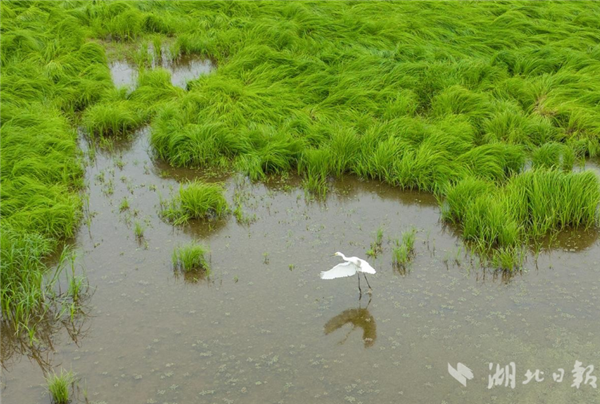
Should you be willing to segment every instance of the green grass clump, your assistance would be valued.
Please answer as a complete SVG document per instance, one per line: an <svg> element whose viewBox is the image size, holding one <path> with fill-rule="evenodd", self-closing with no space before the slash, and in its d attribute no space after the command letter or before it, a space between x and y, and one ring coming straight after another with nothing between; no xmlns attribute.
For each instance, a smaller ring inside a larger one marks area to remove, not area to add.
<svg viewBox="0 0 600 404"><path fill-rule="evenodd" d="M383 251L383 228L380 227L377 229L375 241L371 243L370 248L366 253L369 257L370 256L374 258L378 256L377 255Z"/></svg>
<svg viewBox="0 0 600 404"><path fill-rule="evenodd" d="M478 250L487 252L495 248L501 249L493 255L493 262L502 263L501 267L508 267L507 262L522 262L522 252L517 248L525 243L538 240L544 236L568 228L597 226L599 221L597 208L600 201L600 181L592 171L576 172L539 169L524 172L513 177L504 186L498 187L481 180L467 179L458 183L449 189L444 203L443 216L446 220L459 224L463 238L474 243Z"/></svg>
<svg viewBox="0 0 600 404"><path fill-rule="evenodd" d="M2 293L1 300L2 304L3 318L14 323L14 327L17 333L29 327L33 327L39 320L40 313L44 313L45 295L46 291L44 281L44 273L47 269L43 261L45 256L51 253L54 246L51 239L35 233L18 232L14 228L3 223L1 227L0 236L2 240L1 257L0 263L2 282Z"/></svg>
<svg viewBox="0 0 600 404"><path fill-rule="evenodd" d="M326 195L328 188L328 184L327 183L331 165L331 156L329 150L323 149L314 149L305 149L298 163L298 171L304 174L304 180L303 180L305 189L315 195L322 197Z"/></svg>
<svg viewBox="0 0 600 404"><path fill-rule="evenodd" d="M151 142L159 157L169 162L175 166L210 167L224 168L230 166L234 157L249 148L248 144L228 130L224 125L218 122L214 122L203 124L181 124L181 111L171 110L166 106L159 114L154 123L151 138Z"/></svg>
<svg viewBox="0 0 600 404"><path fill-rule="evenodd" d="M135 108L139 108L136 104L130 101L115 101L110 99L104 102L99 103L87 109L83 115L82 121L83 125L89 133L101 135L117 135L126 133L141 126L143 122L143 116Z"/></svg>
<svg viewBox="0 0 600 404"><path fill-rule="evenodd" d="M134 231L135 237L139 240L143 238L144 236L145 227L141 222L137 221L135 221L134 226Z"/></svg>
<svg viewBox="0 0 600 404"><path fill-rule="evenodd" d="M82 167L77 159L76 132L69 127L66 119L60 115L60 111L37 104L24 108L16 107L6 100L2 105L2 171L1 210L3 223L29 233L38 233L53 239L71 236L80 218L81 201L76 191L82 184Z"/></svg>
<svg viewBox="0 0 600 404"><path fill-rule="evenodd" d="M469 177L457 183L448 189L446 193L445 199L442 203L442 217L447 221L455 223L459 223L463 222L471 206L471 204L477 197L493 193L495 189L494 184L487 181L481 180L475 178Z"/></svg>
<svg viewBox="0 0 600 404"><path fill-rule="evenodd" d="M410 259L410 253L406 246L405 246L398 240L396 240L397 245L393 248L392 252L393 256L392 261L394 268L400 269L404 268L408 263Z"/></svg>
<svg viewBox="0 0 600 404"><path fill-rule="evenodd" d="M180 225L192 219L217 219L226 215L229 209L227 202L224 196L224 190L222 186L218 184L208 184L196 181L180 186L178 194L171 200L167 202L163 202L162 215L168 220Z"/></svg>
<svg viewBox="0 0 600 404"><path fill-rule="evenodd" d="M119 209L121 212L129 209L130 205L129 206L129 201L126 197L124 198L123 198L119 206Z"/></svg>
<svg viewBox="0 0 600 404"><path fill-rule="evenodd" d="M414 254L414 245L416 237L416 230L414 227L409 230L403 233L402 240L396 240L395 243L396 244L392 251L392 262L394 267L398 269L405 269L410 260Z"/></svg>
<svg viewBox="0 0 600 404"><path fill-rule="evenodd" d="M523 267L525 259L525 252L523 248L519 247L500 247L489 252L489 258L483 262L500 271L511 272L518 271Z"/></svg>
<svg viewBox="0 0 600 404"><path fill-rule="evenodd" d="M506 189L511 211L517 220L524 225L529 233L534 237L539 237L558 230L581 227L587 228L598 225L598 205L600 201L600 181L593 171L563 173L558 171L535 170L526 172L515 177L507 184Z"/></svg>
<svg viewBox="0 0 600 404"><path fill-rule="evenodd" d="M175 270L180 270L184 272L203 271L208 272L210 269L207 261L205 257L209 250L205 246L194 243L178 247L173 251L172 258L172 265Z"/></svg>
<svg viewBox="0 0 600 404"><path fill-rule="evenodd" d="M514 208L504 192L499 191L489 194L487 194L477 197L468 204L462 224L463 237L465 240L472 241L479 244L484 248L491 248L505 246L514 246L523 241L523 229L516 217L514 217Z"/></svg>
<svg viewBox="0 0 600 404"><path fill-rule="evenodd" d="M70 371L66 371L62 368L59 374L54 372L46 377L46 382L53 402L57 404L65 404L69 403L70 387L75 381L74 374Z"/></svg>
<svg viewBox="0 0 600 404"><path fill-rule="evenodd" d="M575 160L575 154L573 149L567 145L554 142L550 142L543 145L536 150L534 152L532 156L532 164L534 168L561 169L565 171L571 171L573 168Z"/></svg>

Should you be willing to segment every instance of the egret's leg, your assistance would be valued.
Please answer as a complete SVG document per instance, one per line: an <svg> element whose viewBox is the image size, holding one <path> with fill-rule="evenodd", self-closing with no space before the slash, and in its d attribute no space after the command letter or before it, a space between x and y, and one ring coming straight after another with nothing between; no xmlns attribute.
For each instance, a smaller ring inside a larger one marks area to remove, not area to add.
<svg viewBox="0 0 600 404"><path fill-rule="evenodd" d="M343 339L339 342L340 345L344 343L345 343L348 338L350 334L356 327L357 326L353 326Z"/></svg>
<svg viewBox="0 0 600 404"><path fill-rule="evenodd" d="M365 276L367 275L363 273L363 277L364 276L366 281L369 288L369 294L371 294L372 289L370 285L367 277Z"/></svg>
<svg viewBox="0 0 600 404"><path fill-rule="evenodd" d="M358 284L359 294L361 298L362 296L362 291L360 285L360 273L357 273L358 280Z"/></svg>

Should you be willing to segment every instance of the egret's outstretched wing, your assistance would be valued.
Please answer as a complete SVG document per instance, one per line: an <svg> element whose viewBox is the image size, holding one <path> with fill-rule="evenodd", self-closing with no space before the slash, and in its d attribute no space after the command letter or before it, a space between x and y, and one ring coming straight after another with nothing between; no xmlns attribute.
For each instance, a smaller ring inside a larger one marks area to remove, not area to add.
<svg viewBox="0 0 600 404"><path fill-rule="evenodd" d="M321 279L333 279L352 276L356 274L357 270L357 266L350 262L346 262L337 265L331 269L327 271L322 271L320 274Z"/></svg>
<svg viewBox="0 0 600 404"><path fill-rule="evenodd" d="M366 261L362 259L358 258L361 264L360 267L360 271L365 273L374 274L376 273L376 270Z"/></svg>

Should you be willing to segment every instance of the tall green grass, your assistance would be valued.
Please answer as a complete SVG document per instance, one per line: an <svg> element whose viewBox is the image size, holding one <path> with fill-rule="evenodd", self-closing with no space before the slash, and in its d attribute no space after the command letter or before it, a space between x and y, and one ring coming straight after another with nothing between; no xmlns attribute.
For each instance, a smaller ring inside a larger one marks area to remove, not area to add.
<svg viewBox="0 0 600 404"><path fill-rule="evenodd" d="M485 5L409 3L260 3L225 5L219 2L189 3L115 3L108 6L88 6L88 23L95 37L126 42L135 41L143 50L161 41L161 35L173 35L172 56L197 55L214 59L219 71L194 80L187 92L172 88L165 70L142 71L137 89L126 100L140 105L152 114L152 144L158 156L176 166L235 168L255 180L297 169L310 192L326 194L328 178L346 173L377 179L402 187L432 191L441 196L451 185L470 177L502 183L522 170L531 154L535 166L569 168L572 150L577 155L596 155L600 149L598 126L598 59L593 55L598 36L595 26L581 16L584 9L597 17L596 3L490 3ZM119 121L114 111L116 123L107 119L107 127L119 128L129 122L125 113ZM100 117L93 123L94 110L90 110L90 127L102 126ZM118 21L130 20L126 28ZM544 34L544 43L534 39Z"/></svg>
<svg viewBox="0 0 600 404"><path fill-rule="evenodd" d="M532 159L533 167L538 168L558 168L567 171L571 171L573 168L575 160L575 153L573 149L567 145L555 142L548 142L533 152Z"/></svg>
<svg viewBox="0 0 600 404"><path fill-rule="evenodd" d="M153 121L152 144L159 157L179 166L235 168L257 181L268 175L298 170L308 190L321 195L327 192L328 178L348 173L381 180L397 186L432 191L441 196L451 185L470 177L501 183L522 170L528 157L533 154L535 167L570 166L570 153L550 151L547 143L563 145L581 155L594 155L599 151L597 95L600 85L595 74L599 61L586 51L595 46L596 30L579 16L584 7L598 13L594 3L554 3L546 8L534 3L490 4L468 7L464 4L390 3L354 3L347 5L258 3L225 7L220 3L204 3L204 8L181 2L166 11L162 5L137 10L139 19L153 11L167 21L178 19L172 51L184 55L194 54L212 57L219 65L218 72L196 79L185 94L163 93L164 84L150 81L132 94L132 99L141 98L157 112ZM101 33L112 28L99 17L94 28ZM547 35L548 46L533 39L535 32ZM135 38L150 38L140 26ZM125 7L123 13L135 13L135 6ZM564 40L565 31L578 40ZM202 28L195 28L195 21L203 21ZM352 24L337 24L339 18Z"/></svg>
<svg viewBox="0 0 600 404"><path fill-rule="evenodd" d="M558 171L541 171L529 171L517 176L507 184L506 191L511 211L519 222L524 223L529 232L536 236L544 235L553 230L559 230L567 228L583 227L587 228L598 224L598 204L600 200L600 185L598 177L592 171L565 173Z"/></svg>
<svg viewBox="0 0 600 404"><path fill-rule="evenodd" d="M86 42L87 29L78 16L57 4L49 4L9 2L3 3L0 10L2 22L1 49L2 80L0 85L1 111L1 221L1 293L3 322L11 322L10 329L19 335L26 333L32 343L36 340L36 326L61 311L52 309L57 300L63 300L53 289L62 266L46 276L48 257L64 239L73 236L80 219L82 176L83 171L77 148L77 134L72 122L82 110L97 101L102 93L111 87L109 71L103 49L97 44Z"/></svg>
<svg viewBox="0 0 600 404"><path fill-rule="evenodd" d="M88 133L102 135L116 135L128 133L133 129L140 127L143 122L143 118L136 108L141 108L134 103L126 100L122 101L110 100L95 105L87 109L83 116L82 123Z"/></svg>
<svg viewBox="0 0 600 404"><path fill-rule="evenodd" d="M218 184L209 184L198 181L194 181L180 187L178 194L168 201L163 201L161 213L167 220L171 221L175 224L181 224L193 219L217 219L226 215L229 210L228 204L224 196L224 190L222 186Z"/></svg>
<svg viewBox="0 0 600 404"><path fill-rule="evenodd" d="M484 249L515 247L560 230L568 228L597 226L599 224L598 207L600 200L600 183L598 178L592 171L576 172L565 172L558 170L539 169L527 171L512 177L505 185L498 187L482 180L465 179L449 189L443 207L443 218L459 224L464 238L474 242Z"/></svg>

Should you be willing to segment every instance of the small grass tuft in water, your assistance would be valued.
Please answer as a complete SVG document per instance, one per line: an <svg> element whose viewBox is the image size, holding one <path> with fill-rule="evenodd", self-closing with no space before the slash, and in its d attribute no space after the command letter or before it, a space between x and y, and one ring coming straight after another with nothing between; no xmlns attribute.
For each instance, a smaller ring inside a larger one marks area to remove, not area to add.
<svg viewBox="0 0 600 404"><path fill-rule="evenodd" d="M172 262L174 270L180 270L185 273L195 271L202 271L209 272L209 265L205 257L209 251L208 247L195 243L191 243L186 245L178 247L173 251L172 258Z"/></svg>
<svg viewBox="0 0 600 404"><path fill-rule="evenodd" d="M235 207L232 212L238 223L244 225L248 225L252 223L256 220L256 214L250 215L246 214L243 209L243 203L248 197L239 191L234 194L234 201Z"/></svg>
<svg viewBox="0 0 600 404"><path fill-rule="evenodd" d="M129 202L127 198L125 196L121 202L119 206L119 209L121 212L129 209Z"/></svg>
<svg viewBox="0 0 600 404"><path fill-rule="evenodd" d="M222 186L218 184L208 184L197 181L188 183L186 186L180 186L178 195L168 202L162 202L162 212L163 217L177 225L185 223L192 219L216 219L225 216L229 210L227 202L224 196L224 190Z"/></svg>
<svg viewBox="0 0 600 404"><path fill-rule="evenodd" d="M144 233L145 229L144 225L140 222L139 221L135 221L134 226L134 233L137 239L140 240L144 237Z"/></svg>
<svg viewBox="0 0 600 404"><path fill-rule="evenodd" d="M74 375L71 371L67 371L62 368L59 374L53 372L46 377L46 382L50 393L52 398L53 403L58 404L67 404L69 401L69 391L70 387L75 381Z"/></svg>
<svg viewBox="0 0 600 404"><path fill-rule="evenodd" d="M383 235L384 235L382 226L377 229L376 236L376 238L374 242L372 242L370 248L366 253L369 256L374 258L378 257L376 256L383 251Z"/></svg>
<svg viewBox="0 0 600 404"><path fill-rule="evenodd" d="M523 267L526 255L524 249L520 247L502 247L491 251L490 263L492 267L498 270L506 272L514 272L521 269Z"/></svg>
<svg viewBox="0 0 600 404"><path fill-rule="evenodd" d="M416 237L416 230L414 227L409 230L403 233L402 237L402 241L396 239L395 243L396 245L393 249L392 255L393 255L392 261L393 265L396 269L405 269L410 260L414 254L414 245Z"/></svg>

